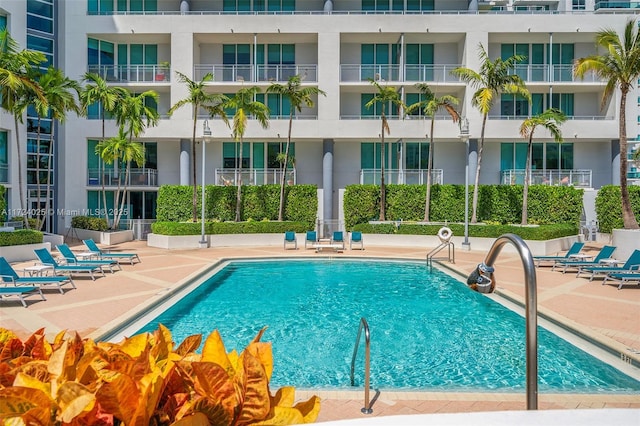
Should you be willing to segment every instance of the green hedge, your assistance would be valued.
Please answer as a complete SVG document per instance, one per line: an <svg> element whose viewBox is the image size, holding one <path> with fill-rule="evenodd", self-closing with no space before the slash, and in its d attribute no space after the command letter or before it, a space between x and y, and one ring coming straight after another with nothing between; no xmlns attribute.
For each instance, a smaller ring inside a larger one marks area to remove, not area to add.
<svg viewBox="0 0 640 426"><path fill-rule="evenodd" d="M544 224L567 223L578 226L581 218L583 190L564 186L532 185L529 192L529 200L528 223L533 224ZM521 219L522 205L522 185L483 185L479 187L478 210L478 221L493 224L519 223ZM392 221L419 221L423 220L426 191L425 185L399 185L389 184L387 190L386 219ZM375 185L350 185L345 188L344 205L345 224L347 229L351 229L357 224L379 219L379 187ZM430 220L436 222L464 222L464 185L433 185L430 207ZM471 213L473 186L469 187L469 217Z"/></svg>
<svg viewBox="0 0 640 426"><path fill-rule="evenodd" d="M599 231L605 233L611 233L613 229L619 229L623 228L621 199L621 192L619 186L608 185L600 188L595 200L596 208L596 212L599 224ZM640 186L629 186L629 195L632 208L637 220L640 221Z"/></svg>
<svg viewBox="0 0 640 426"><path fill-rule="evenodd" d="M92 217L88 216L74 216L71 221L71 225L73 228L89 230L98 231L108 231L108 226L107 222L105 218Z"/></svg>
<svg viewBox="0 0 640 426"><path fill-rule="evenodd" d="M0 246L9 246L29 244L37 244L43 242L43 233L38 231L22 229L11 232L0 232Z"/></svg>
<svg viewBox="0 0 640 426"><path fill-rule="evenodd" d="M232 234L265 233L283 233L286 231L293 231L301 233L313 228L310 228L307 223L287 221L280 222L274 221L249 221L245 222L205 222L205 234ZM152 231L154 234L167 235L201 235L201 224L190 222L156 222L152 224Z"/></svg>
<svg viewBox="0 0 640 426"><path fill-rule="evenodd" d="M525 227L510 225L469 225L469 236L476 237L496 238L506 233L513 233L527 240L546 240L575 235L580 231L577 226L570 224L556 224L552 225L544 225ZM353 230L365 233L409 235L436 235L443 225L431 225L409 224L400 222L396 224L359 224L354 226ZM447 225L455 236L460 236L464 235L464 224L450 224Z"/></svg>
<svg viewBox="0 0 640 426"><path fill-rule="evenodd" d="M6 206L5 193L6 195L5 187L2 185L0 185L0 221L5 222L7 217Z"/></svg>
<svg viewBox="0 0 640 426"><path fill-rule="evenodd" d="M243 221L252 220L257 221L278 219L280 185L261 185L259 186L243 186L243 193L241 215ZM192 220L192 186L164 185L159 188L156 214L158 221L183 222ZM316 222L318 204L317 197L317 187L313 185L294 185L285 187L285 206L284 219L289 221L304 222L309 230ZM205 219L214 219L222 222L234 220L235 216L237 187L208 185L206 189L205 208ZM199 219L201 206L201 194L199 186L197 200Z"/></svg>

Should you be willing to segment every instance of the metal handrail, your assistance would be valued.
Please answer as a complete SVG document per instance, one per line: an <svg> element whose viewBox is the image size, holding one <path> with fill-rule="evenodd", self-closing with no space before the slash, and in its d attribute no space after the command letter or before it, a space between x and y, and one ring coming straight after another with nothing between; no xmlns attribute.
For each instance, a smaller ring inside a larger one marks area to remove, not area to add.
<svg viewBox="0 0 640 426"><path fill-rule="evenodd" d="M537 362L538 358L537 349L537 281L535 267L531 251L522 238L514 234L504 234L496 239L489 250L483 263L479 265L469 276L467 283L474 281L482 274L481 271L488 269L493 270L493 265L499 253L504 245L509 242L515 246L522 261L524 269L525 284L526 342L526 374L527 410L537 410L538 406L538 387L537 378L538 366Z"/></svg>
<svg viewBox="0 0 640 426"><path fill-rule="evenodd" d="M454 243L450 241L445 241L447 242L442 242L436 247L427 254L426 258L428 266L432 268L434 256L446 247L448 248L448 258L449 262L455 264L455 247Z"/></svg>
<svg viewBox="0 0 640 426"><path fill-rule="evenodd" d="M350 374L351 386L355 386L354 372L355 368L355 363L359 345L361 340L361 336L363 329L365 334L365 372L364 395L364 407L360 410L364 414L372 414L369 391L370 393L370 333L368 324L365 318L361 317L360 323L352 357Z"/></svg>

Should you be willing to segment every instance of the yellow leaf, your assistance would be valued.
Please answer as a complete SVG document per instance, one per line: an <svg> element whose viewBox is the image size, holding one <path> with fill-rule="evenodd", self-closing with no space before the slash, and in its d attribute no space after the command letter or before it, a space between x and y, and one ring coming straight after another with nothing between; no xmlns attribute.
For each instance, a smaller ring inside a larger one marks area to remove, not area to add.
<svg viewBox="0 0 640 426"><path fill-rule="evenodd" d="M218 364L226 371L230 372L232 368L223 342L218 330L215 330L206 338L202 352L202 362L212 362Z"/></svg>
<svg viewBox="0 0 640 426"><path fill-rule="evenodd" d="M254 342L248 345L245 350L258 359L262 365L269 381L271 377L273 369L273 362L272 347L271 343Z"/></svg>
<svg viewBox="0 0 640 426"><path fill-rule="evenodd" d="M202 341L202 334L187 336L174 352L182 356L186 356L188 354L195 352L199 347Z"/></svg>
<svg viewBox="0 0 640 426"><path fill-rule="evenodd" d="M18 387L22 387L34 389L38 389L48 395L52 394L50 385L39 380L30 375L25 374L21 373L17 373L14 381L13 386Z"/></svg>
<svg viewBox="0 0 640 426"><path fill-rule="evenodd" d="M48 394L37 389L22 387L13 387L0 389L0 412L3 416L13 414L20 415L26 412L33 408L40 407L54 409L54 404Z"/></svg>
<svg viewBox="0 0 640 426"><path fill-rule="evenodd" d="M48 366L48 370L50 374L57 377L61 376L64 370L65 364L65 359L68 346L68 340L65 340L51 355L49 359Z"/></svg>
<svg viewBox="0 0 640 426"><path fill-rule="evenodd" d="M103 384L96 393L96 398L105 411L115 416L127 425L134 424L135 416L138 405L146 402L141 400L140 392L131 378L121 374L117 374L111 382Z"/></svg>
<svg viewBox="0 0 640 426"><path fill-rule="evenodd" d="M210 426L211 424L208 418L205 414L199 412L192 415L183 418L171 424L171 426Z"/></svg>
<svg viewBox="0 0 640 426"><path fill-rule="evenodd" d="M147 348L149 339L149 335L146 333L142 333L125 339L120 345L119 349L133 358L138 358Z"/></svg>
<svg viewBox="0 0 640 426"><path fill-rule="evenodd" d="M289 407L293 407L295 400L295 387L282 387L277 391L275 396L272 399L272 406Z"/></svg>
<svg viewBox="0 0 640 426"><path fill-rule="evenodd" d="M61 410L57 418L64 423L69 423L78 416L93 409L95 401L95 395L82 385L75 382L65 382L60 387L58 394L58 402Z"/></svg>
<svg viewBox="0 0 640 426"><path fill-rule="evenodd" d="M308 401L297 403L294 408L300 411L304 419L304 423L314 423L319 415L320 409L320 398L316 396L312 396Z"/></svg>
<svg viewBox="0 0 640 426"><path fill-rule="evenodd" d="M238 376L240 389L244 390L244 395L239 396L242 403L240 414L237 419L238 425L251 423L265 418L268 414L270 410L270 399L267 376L259 360L246 351L241 356L242 374Z"/></svg>
<svg viewBox="0 0 640 426"><path fill-rule="evenodd" d="M233 381L222 367L217 364L208 362L191 363L194 379L194 386L197 393L205 398L212 403L219 404L231 417L238 402L238 397L237 397Z"/></svg>

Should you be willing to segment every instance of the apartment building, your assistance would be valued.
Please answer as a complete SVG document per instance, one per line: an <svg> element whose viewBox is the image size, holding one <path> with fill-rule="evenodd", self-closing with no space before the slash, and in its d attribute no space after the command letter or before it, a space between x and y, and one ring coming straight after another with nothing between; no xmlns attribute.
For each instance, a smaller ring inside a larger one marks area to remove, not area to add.
<svg viewBox="0 0 640 426"><path fill-rule="evenodd" d="M522 77L532 95L532 103L511 95L501 95L487 118L480 182L484 184L522 183L526 159L526 142L518 134L522 120L551 106L561 108L570 119L562 126L565 141L559 144L542 131L536 134L532 163L534 183L567 184L593 189L619 181L618 122L619 94L601 109L605 82L591 75L581 81L572 75L572 60L596 53L594 35L604 27L622 31L628 19L639 17L639 1L551 0L107 0L0 0L0 18L21 46L48 52L50 62L78 81L88 70L102 75L111 85L123 86L136 93L154 89L158 94L159 123L139 139L146 147L146 164L132 171L127 201L128 219L154 218L158 187L165 184L191 184L192 109L184 106L169 117L169 108L188 94L186 85L177 81L176 70L197 81L210 72L214 78L206 86L212 92L232 95L241 87L256 86L263 91L257 97L271 109L268 129L250 119L240 160L238 146L224 122L198 111L197 183L203 182L200 161L205 120L212 132L206 143L204 179L207 184L232 185L238 180L238 164L242 164L242 183L250 185L279 182L277 154L285 149L291 106L279 95L263 93L273 83L285 83L290 76L300 74L304 85L324 90L311 107L295 113L292 135L295 170L287 175L287 182L317 185L321 193L320 219L340 219L340 191L350 184L380 182L381 109L365 107L376 91L370 80L398 89L406 105L421 100L416 83L427 83L437 96L452 95L460 100L459 111L469 122L469 138L461 137L459 126L444 115L438 115L434 130L434 182L464 184L466 161L473 183L483 116L470 104L474 89L450 73L459 66L480 70L479 45L483 46L491 59L519 54L527 57L514 71ZM61 212L91 212L102 207L99 192L103 184L114 190L119 166L103 164L94 152L103 131L99 105L93 105L82 119L71 115L55 132L51 198L54 206ZM385 179L387 183L426 183L429 124L420 111L408 116L388 105L389 134L385 135ZM9 207L19 208L13 117L0 113L0 182L8 188ZM29 112L18 132L28 148L22 152L29 206L34 207L33 167L43 160L44 145L35 143ZM628 137L639 145L640 93L636 90L627 105ZM69 214L58 214L50 227L60 232L71 223ZM106 119L106 136L118 133L113 120ZM629 168L630 183L640 183L639 171Z"/></svg>

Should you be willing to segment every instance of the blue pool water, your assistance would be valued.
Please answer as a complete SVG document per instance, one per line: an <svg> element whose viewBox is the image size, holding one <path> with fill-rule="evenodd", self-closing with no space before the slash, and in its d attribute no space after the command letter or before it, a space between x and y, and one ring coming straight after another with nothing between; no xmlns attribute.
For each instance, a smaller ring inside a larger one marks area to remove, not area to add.
<svg viewBox="0 0 640 426"><path fill-rule="evenodd" d="M351 358L361 316L367 318L371 332L371 385L376 388L415 389L445 391L517 391L525 388L525 323L522 317L488 298L470 290L462 283L437 270L429 271L423 263L335 260L243 262L232 263L139 331L153 331L160 322L171 330L176 343L193 334L207 335L215 329L219 330L227 348L242 350L263 326L269 326L262 340L273 344L274 359L272 386L290 385L307 388L349 387ZM554 335L539 328L539 387L541 391L568 392L634 392L640 390L640 383ZM363 386L363 352L361 348L356 369L356 385Z"/></svg>

